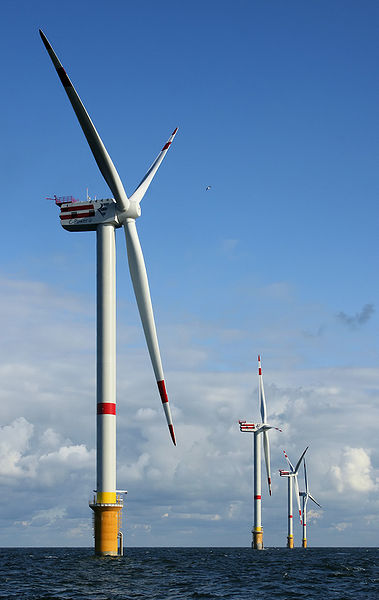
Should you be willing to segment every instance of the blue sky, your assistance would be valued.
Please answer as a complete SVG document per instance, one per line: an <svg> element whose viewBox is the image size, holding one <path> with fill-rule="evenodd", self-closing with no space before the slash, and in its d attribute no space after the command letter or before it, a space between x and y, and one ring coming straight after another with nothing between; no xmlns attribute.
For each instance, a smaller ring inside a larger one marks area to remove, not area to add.
<svg viewBox="0 0 379 600"><path fill-rule="evenodd" d="M54 2L4 2L1 65L4 91L0 98L2 186L4 206L0 245L1 316L0 381L1 398L0 479L8 501L2 509L0 545L51 545L77 545L92 545L90 512L86 504L94 484L95 302L95 235L66 233L59 225L56 207L44 197L64 195L110 197L39 36L39 27L46 33L90 114L130 194L176 125L179 133L142 204L142 216L137 223L147 267L179 447L171 449L147 355L129 277L123 236L118 234L118 486L128 488L127 541L130 545L249 545L252 505L250 440L239 434L237 420L257 417L256 354L262 353L268 411L283 430L281 441L271 435L274 496L263 504L266 544L284 545L286 484L278 478L284 445L292 460L310 443L308 464L312 493L325 508L314 513L308 537L316 545L376 545L378 537L378 451L375 421L378 417L378 177L378 4L374 2L168 2Z"/></svg>

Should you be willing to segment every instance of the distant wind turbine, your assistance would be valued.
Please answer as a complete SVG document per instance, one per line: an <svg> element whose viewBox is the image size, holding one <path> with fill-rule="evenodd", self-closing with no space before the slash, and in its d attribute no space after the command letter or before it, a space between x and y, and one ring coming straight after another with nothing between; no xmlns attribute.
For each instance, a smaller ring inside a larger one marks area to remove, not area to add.
<svg viewBox="0 0 379 600"><path fill-rule="evenodd" d="M295 492L298 506L300 521L302 524L302 515L300 505L298 478L297 478L300 465L303 458L308 448L308 446L303 452L297 463L295 467L293 466L288 457L287 453L283 451L290 468L290 470L279 470L280 476L283 477L287 477L288 481L288 524L287 547L292 549L294 547L293 530L293 508L292 495L293 487L292 483L294 480L295 488Z"/></svg>
<svg viewBox="0 0 379 600"><path fill-rule="evenodd" d="M307 473L306 466L306 462L304 458L304 472L305 488L305 492L300 492L299 494L302 499L303 523L303 530L302 547L305 548L307 547L307 511L306 513L308 499L312 500L315 504L321 508L321 506L310 493L309 491Z"/></svg>
<svg viewBox="0 0 379 600"><path fill-rule="evenodd" d="M261 500L262 496L261 485L261 435L263 435L263 444L269 494L271 495L271 479L270 456L270 450L268 430L271 429L282 430L267 423L267 414L265 396L264 391L260 356L258 356L258 367L259 383L258 396L261 415L262 419L262 423L251 423L240 420L239 423L241 432L249 432L254 434L254 519L252 549L263 549L263 533L261 515Z"/></svg>

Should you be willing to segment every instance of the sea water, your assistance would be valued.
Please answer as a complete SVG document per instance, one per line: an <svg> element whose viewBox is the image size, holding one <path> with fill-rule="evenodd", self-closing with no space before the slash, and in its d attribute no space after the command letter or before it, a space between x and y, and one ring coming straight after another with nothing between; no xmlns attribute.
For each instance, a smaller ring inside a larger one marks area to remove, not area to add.
<svg viewBox="0 0 379 600"><path fill-rule="evenodd" d="M268 548L262 551L255 551L250 548L127 548L123 557L115 558L95 558L92 549L68 548L2 548L0 552L0 598L23 600L129 600L246 599L306 599L364 600L379 599L378 548L309 548L305 549Z"/></svg>

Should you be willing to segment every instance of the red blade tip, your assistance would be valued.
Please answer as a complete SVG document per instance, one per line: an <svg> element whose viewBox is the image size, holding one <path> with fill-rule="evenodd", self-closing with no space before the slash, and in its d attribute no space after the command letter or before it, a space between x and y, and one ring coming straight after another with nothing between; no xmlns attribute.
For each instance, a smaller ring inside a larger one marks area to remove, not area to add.
<svg viewBox="0 0 379 600"><path fill-rule="evenodd" d="M171 437L172 440L174 445L176 446L176 441L173 425L168 425Z"/></svg>

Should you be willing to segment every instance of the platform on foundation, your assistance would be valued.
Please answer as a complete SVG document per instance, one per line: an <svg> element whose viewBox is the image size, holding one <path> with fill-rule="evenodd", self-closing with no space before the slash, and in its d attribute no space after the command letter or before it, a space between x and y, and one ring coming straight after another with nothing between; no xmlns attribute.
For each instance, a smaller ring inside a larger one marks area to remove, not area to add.
<svg viewBox="0 0 379 600"><path fill-rule="evenodd" d="M100 556L115 556L122 555L122 534L120 537L120 531L122 523L122 515L123 501L121 496L117 496L115 503L101 503L94 501L89 503L90 508L94 511L94 521L95 555ZM119 539L121 543L119 547Z"/></svg>

